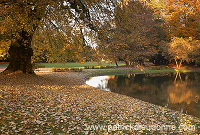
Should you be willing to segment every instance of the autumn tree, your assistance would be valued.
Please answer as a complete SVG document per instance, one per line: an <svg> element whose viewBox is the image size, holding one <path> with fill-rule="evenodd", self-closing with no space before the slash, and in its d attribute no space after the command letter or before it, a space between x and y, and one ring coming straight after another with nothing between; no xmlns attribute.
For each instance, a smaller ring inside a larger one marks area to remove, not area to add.
<svg viewBox="0 0 200 135"><path fill-rule="evenodd" d="M189 56L191 60L192 63L193 61L196 65L200 66L200 41L198 40L193 40L192 42L193 50L190 54Z"/></svg>
<svg viewBox="0 0 200 135"><path fill-rule="evenodd" d="M81 30L74 30L73 33L68 33L68 35L64 35L67 33L60 32L54 29L45 29L43 30L39 29L41 30L35 32L35 35L33 39L34 39L32 43L34 53L33 60L35 62L48 62L52 63L52 62L56 63L57 62L61 63L72 62L70 61L77 62L84 62L90 59L89 53L92 57L92 52L93 52L90 46L85 44L87 43L87 42L82 33Z"/></svg>
<svg viewBox="0 0 200 135"><path fill-rule="evenodd" d="M53 29L56 29L61 32L62 31L67 37L66 33L75 34L77 33L69 32L73 30L65 26L70 26L73 28L83 27L87 27L94 30L95 29L94 24L91 20L90 12L89 8L96 7L103 4L104 0L55 0L26 0L28 1L20 0L4 0L0 2L1 14L0 12L1 18L1 36L1 40L10 40L9 56L10 54L10 63L5 72L10 72L21 71L24 73L33 73L31 61L31 57L33 56L33 52L31 44L32 44L35 33L39 28L45 29L49 27ZM110 1L106 1L107 3Z"/></svg>
<svg viewBox="0 0 200 135"><path fill-rule="evenodd" d="M165 47L165 50L169 56L170 59L175 61L177 68L180 68L183 62L185 61L189 62L190 61L190 57L189 56L191 53L193 49L192 43L192 39L187 39L175 37L174 37L170 40L172 41L168 44L169 45Z"/></svg>
<svg viewBox="0 0 200 135"><path fill-rule="evenodd" d="M166 34L166 38L162 38L162 32L163 34L162 29L157 29L159 33L161 32L160 36L158 36L158 39L162 39L158 45L158 50L159 50L160 54L157 56L162 56L161 54L165 53L166 55L166 51L162 53L162 49L159 49L165 46L165 49L168 45L168 42L172 41L171 38L177 37L186 39L187 41L187 38L193 39L192 43L193 41L194 43L197 38L199 40L200 29L199 25L200 13L200 4L198 0L158 0L160 1L155 0L151 0L151 1L146 2L153 7L154 11L154 15L155 15L164 23L161 23L164 30ZM195 48L196 47L192 44L193 48ZM193 50L197 50L199 49L195 49ZM170 54L170 52L167 53Z"/></svg>
<svg viewBox="0 0 200 135"><path fill-rule="evenodd" d="M156 24L155 20L153 16L153 11L144 3L137 1L127 1L124 0L115 8L114 12L114 16L113 20L108 28L103 27L102 31L105 33L99 35L102 42L100 49L102 49L102 52L115 62L119 59L123 59L127 64L128 65L132 65L136 63L142 63L144 59L151 55L155 53L152 45L156 40L155 35L156 37L155 27L154 27Z"/></svg>

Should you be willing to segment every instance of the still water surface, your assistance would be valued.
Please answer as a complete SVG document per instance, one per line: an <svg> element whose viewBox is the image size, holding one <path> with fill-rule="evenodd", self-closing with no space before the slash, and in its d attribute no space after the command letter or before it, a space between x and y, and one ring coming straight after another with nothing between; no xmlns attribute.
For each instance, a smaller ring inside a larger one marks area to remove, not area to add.
<svg viewBox="0 0 200 135"><path fill-rule="evenodd" d="M200 97L200 72L195 72L183 73L178 72L174 73L163 73L143 74L119 75L99 76L90 78L85 82L89 85L106 90L133 97L148 102L159 105L188 114L195 116L200 118L200 101L199 103Z"/></svg>

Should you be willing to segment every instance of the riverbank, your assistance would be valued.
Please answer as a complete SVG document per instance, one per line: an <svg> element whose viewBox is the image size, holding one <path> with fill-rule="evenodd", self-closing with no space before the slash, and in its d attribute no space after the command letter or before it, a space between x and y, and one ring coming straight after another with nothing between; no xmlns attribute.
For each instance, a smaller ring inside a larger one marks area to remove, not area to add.
<svg viewBox="0 0 200 135"><path fill-rule="evenodd" d="M88 69L84 70L83 74L84 73L85 74L84 78L86 79L93 76L110 75L118 75L135 74L140 74L157 73L165 73L182 72L200 72L200 68L188 68L190 69L182 68L178 68L180 69L172 68L162 69L158 70L160 69L144 68L118 68L114 69Z"/></svg>
<svg viewBox="0 0 200 135"><path fill-rule="evenodd" d="M56 133L69 134L112 134L116 133L121 134L162 133L180 133L187 134L199 133L200 119L165 108L126 96L106 91L89 86L84 83L83 78L93 74L87 70L82 72L59 73L57 72L36 72L37 75L30 75L16 74L5 76L0 74L0 100L1 106L0 113L1 117L0 122L0 134L52 134ZM93 71L93 73L99 71Z"/></svg>

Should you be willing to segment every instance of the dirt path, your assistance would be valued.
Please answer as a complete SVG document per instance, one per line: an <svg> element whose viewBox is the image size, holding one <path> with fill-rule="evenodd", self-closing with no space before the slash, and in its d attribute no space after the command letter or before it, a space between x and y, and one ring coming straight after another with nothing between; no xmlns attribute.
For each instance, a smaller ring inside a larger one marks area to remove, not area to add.
<svg viewBox="0 0 200 135"><path fill-rule="evenodd" d="M85 72L71 73L57 73L47 72L49 73L36 72L37 76L19 74L6 76L0 75L0 134L46 134L48 135L57 133L68 134L101 134L105 133L110 134L115 134L154 133L184 133L182 134L191 133L199 133L198 127L200 123L200 120L191 116L181 114L177 112L130 97L94 88L85 84L82 79L85 75ZM181 130L181 125L187 127L183 129L189 128L186 130Z"/></svg>

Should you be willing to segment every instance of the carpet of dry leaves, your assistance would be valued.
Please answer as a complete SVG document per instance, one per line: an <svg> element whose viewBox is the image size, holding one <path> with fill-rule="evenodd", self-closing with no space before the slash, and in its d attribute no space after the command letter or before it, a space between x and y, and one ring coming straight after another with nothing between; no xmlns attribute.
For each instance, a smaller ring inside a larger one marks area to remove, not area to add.
<svg viewBox="0 0 200 135"><path fill-rule="evenodd" d="M198 134L200 121L199 119L188 115L181 114L177 112L136 99L126 96L106 91L89 86L84 83L83 77L87 75L83 72L72 73L44 73L38 72L37 75L25 75L21 74L7 75L0 75L0 135L13 134L44 134L49 135L58 134L62 135L69 134L95 134L140 134L144 133L153 134L159 133ZM135 129L121 128L114 128L115 124L124 125L143 125L147 126L158 125L175 125L178 129L168 130L155 130L143 128L139 130ZM182 128L178 128L180 125L184 126L195 125L195 129L191 130L185 130ZM104 128L95 129L90 125L104 126Z"/></svg>

